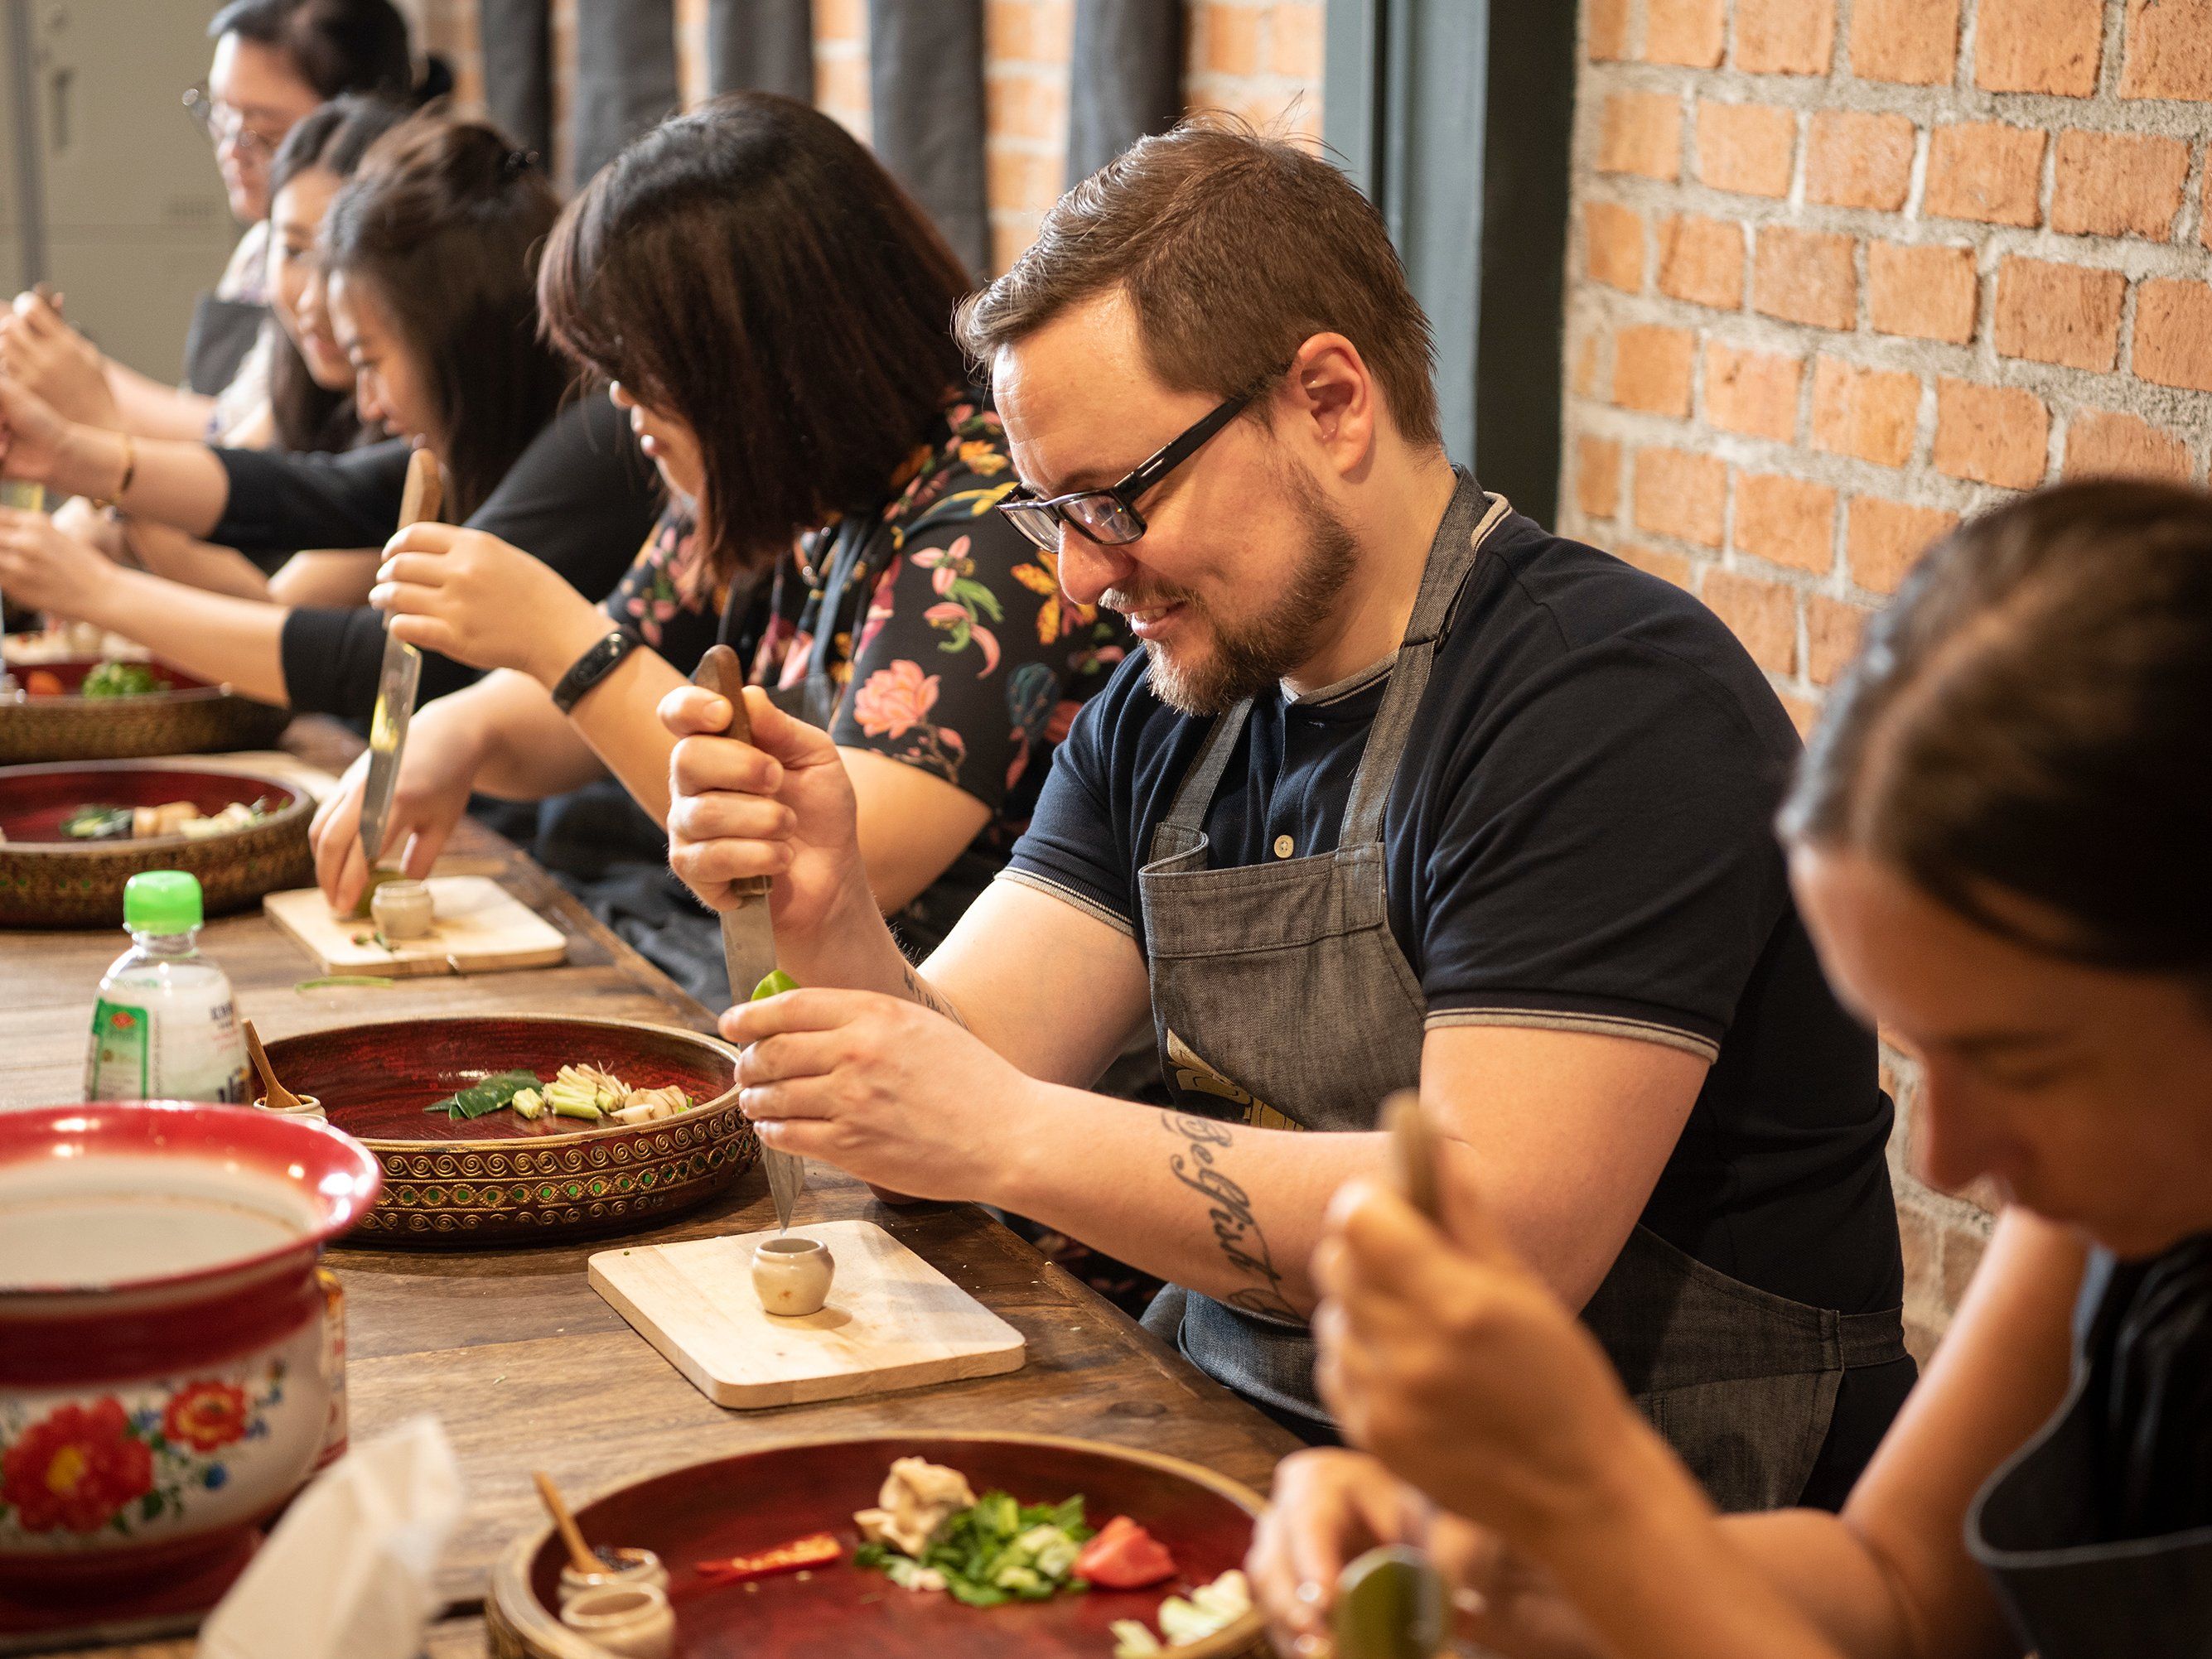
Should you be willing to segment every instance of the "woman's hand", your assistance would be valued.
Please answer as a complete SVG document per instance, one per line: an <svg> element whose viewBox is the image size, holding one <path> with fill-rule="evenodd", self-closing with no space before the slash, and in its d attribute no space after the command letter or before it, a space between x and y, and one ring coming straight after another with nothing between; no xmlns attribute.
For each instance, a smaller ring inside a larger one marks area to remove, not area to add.
<svg viewBox="0 0 2212 1659"><path fill-rule="evenodd" d="M1316 1378L1347 1437L1448 1510L1500 1533L1509 1543L1542 1559L1547 1541L1610 1507L1612 1480L1636 1462L1622 1450L1651 1431L1635 1412L1594 1337L1516 1256L1472 1193L1449 1194L1454 1236L1449 1237L1393 1193L1363 1181L1346 1187L1331 1204L1328 1231L1313 1258L1314 1281L1325 1295L1314 1322L1321 1355Z"/></svg>
<svg viewBox="0 0 2212 1659"><path fill-rule="evenodd" d="M74 425L26 386L8 375L0 374L0 472L8 477L44 483L56 483L75 431Z"/></svg>
<svg viewBox="0 0 2212 1659"><path fill-rule="evenodd" d="M99 621L107 586L117 574L117 568L92 544L58 529L45 514L0 507L0 588L13 603L71 621Z"/></svg>
<svg viewBox="0 0 2212 1659"><path fill-rule="evenodd" d="M745 692L754 742L747 744L723 736L732 716L726 700L702 688L685 686L670 693L659 706L662 722L679 740L671 757L670 862L675 872L710 909L729 908L732 883L763 874L774 878L769 902L779 933L808 934L843 914L880 927L858 846L856 796L829 734L779 710L758 687Z"/></svg>
<svg viewBox="0 0 2212 1659"><path fill-rule="evenodd" d="M392 633L399 639L477 667L512 669L532 675L550 689L585 652L613 628L605 614L542 561L485 532L427 522L403 529L389 541L369 601L390 615Z"/></svg>
<svg viewBox="0 0 2212 1659"><path fill-rule="evenodd" d="M464 815L483 757L480 736L466 707L441 699L425 705L411 720L384 839L384 859L404 851L404 869L410 878L423 878ZM356 907L369 879L369 867L358 836L369 758L364 752L318 808L309 827L318 883L335 913L349 915Z"/></svg>
<svg viewBox="0 0 2212 1659"><path fill-rule="evenodd" d="M23 385L68 421L118 430L122 421L106 375L106 361L100 350L64 319L58 305L37 290L19 294L9 313L0 316L0 371Z"/></svg>

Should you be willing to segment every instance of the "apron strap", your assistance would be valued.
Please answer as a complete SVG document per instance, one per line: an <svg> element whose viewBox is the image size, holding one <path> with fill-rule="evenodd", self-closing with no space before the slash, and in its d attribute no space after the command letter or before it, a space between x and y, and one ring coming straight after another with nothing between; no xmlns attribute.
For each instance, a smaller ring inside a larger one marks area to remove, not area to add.
<svg viewBox="0 0 2212 1659"><path fill-rule="evenodd" d="M1195 833L1200 830L1216 790L1251 712L1252 702L1247 698L1218 717L1177 793L1171 807L1160 826Z"/></svg>
<svg viewBox="0 0 2212 1659"><path fill-rule="evenodd" d="M1406 634L1353 780L1338 840L1340 849L1381 841L1385 805L1430 677L1436 643L1443 632L1484 538L1511 509L1504 495L1486 496L1466 470L1455 468L1458 484L1434 539Z"/></svg>

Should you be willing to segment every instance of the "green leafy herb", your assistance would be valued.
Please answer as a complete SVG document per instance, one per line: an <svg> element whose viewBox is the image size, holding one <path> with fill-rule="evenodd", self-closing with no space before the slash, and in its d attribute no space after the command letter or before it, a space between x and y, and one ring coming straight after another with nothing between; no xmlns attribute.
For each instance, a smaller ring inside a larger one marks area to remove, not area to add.
<svg viewBox="0 0 2212 1659"><path fill-rule="evenodd" d="M131 808L101 805L83 805L64 818L60 826L63 836L76 840L131 839L132 834L133 812Z"/></svg>
<svg viewBox="0 0 2212 1659"><path fill-rule="evenodd" d="M81 684L81 695L93 698L150 695L163 689L163 684L149 665L136 662L109 661L102 663L87 674Z"/></svg>
<svg viewBox="0 0 2212 1659"><path fill-rule="evenodd" d="M491 1075L477 1084L426 1107L426 1113L445 1113L451 1120L472 1120L507 1107L520 1090L538 1088L542 1080L533 1073L520 1069Z"/></svg>
<svg viewBox="0 0 2212 1659"><path fill-rule="evenodd" d="M396 981L392 977L380 975L335 975L313 977L295 983L295 991L301 992L326 988L392 988Z"/></svg>
<svg viewBox="0 0 2212 1659"><path fill-rule="evenodd" d="M1059 1593L1087 1591L1088 1583L1073 1575L1076 1558L1093 1534L1085 1522L1085 1499L1079 1494L1058 1504L1022 1506L1006 1492L994 1491L949 1519L917 1561L879 1543L864 1545L854 1555L855 1565L883 1571L902 1587L910 1587L918 1572L932 1570L943 1577L947 1592L966 1605L989 1607L1014 1601L1043 1601Z"/></svg>

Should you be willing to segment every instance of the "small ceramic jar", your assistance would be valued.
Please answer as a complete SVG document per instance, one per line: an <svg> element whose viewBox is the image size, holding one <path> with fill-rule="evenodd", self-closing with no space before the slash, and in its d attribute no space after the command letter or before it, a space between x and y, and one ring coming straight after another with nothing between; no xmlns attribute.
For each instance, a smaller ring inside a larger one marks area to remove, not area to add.
<svg viewBox="0 0 2212 1659"><path fill-rule="evenodd" d="M600 1587L585 1590L568 1601L561 1611L562 1621L606 1652L632 1659L663 1659L672 1651L676 1631L674 1617L665 1589L647 1584Z"/></svg>
<svg viewBox="0 0 2212 1659"><path fill-rule="evenodd" d="M831 1252L820 1241L793 1236L782 1236L763 1241L755 1249L751 1268L752 1282L764 1310L773 1315L793 1317L815 1314L825 1304L836 1266Z"/></svg>
<svg viewBox="0 0 2212 1659"><path fill-rule="evenodd" d="M370 900L371 913L377 927L388 939L398 940L420 938L430 933L434 921L434 902L428 884L418 880L401 879L385 882L374 888Z"/></svg>
<svg viewBox="0 0 2212 1659"><path fill-rule="evenodd" d="M587 1573L580 1571L573 1564L563 1564L557 1595L564 1606L577 1595L595 1589L649 1587L666 1591L671 1577L658 1554L644 1548L602 1547L593 1553L603 1564L603 1571Z"/></svg>
<svg viewBox="0 0 2212 1659"><path fill-rule="evenodd" d="M265 1097L258 1097L253 1103L256 1108L274 1116L326 1122L328 1117L318 1097L308 1095L295 1097L298 1103L297 1106L280 1109L271 1106Z"/></svg>

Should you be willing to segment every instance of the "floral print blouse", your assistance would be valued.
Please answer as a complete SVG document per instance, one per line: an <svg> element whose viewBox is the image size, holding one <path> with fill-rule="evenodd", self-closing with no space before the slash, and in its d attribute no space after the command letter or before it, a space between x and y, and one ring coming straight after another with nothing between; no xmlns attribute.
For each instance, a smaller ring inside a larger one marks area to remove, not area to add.
<svg viewBox="0 0 2212 1659"><path fill-rule="evenodd" d="M908 461L884 505L869 514L802 534L761 584L745 616L727 618L728 586L713 580L686 507L672 506L604 608L686 674L724 632L749 658L753 682L795 692L814 671L825 674L836 702L827 728L839 746L873 750L945 780L988 806L991 820L939 883L897 918L915 944L932 946L998 870L1027 822L1054 749L1082 702L1103 686L1131 644L1121 618L1064 598L1054 555L1038 550L993 509L1015 483L999 418L975 390L964 388L947 400L939 426Z"/></svg>

